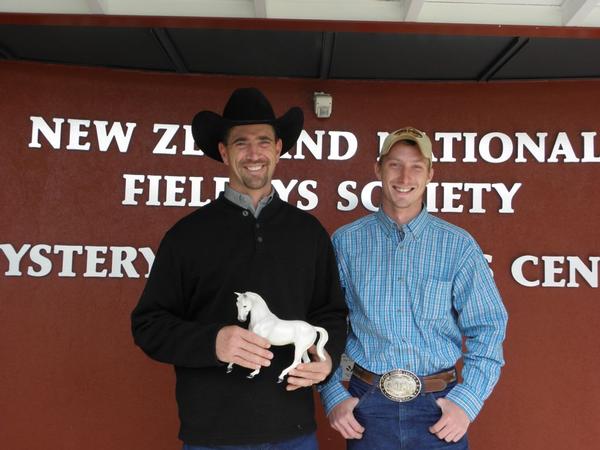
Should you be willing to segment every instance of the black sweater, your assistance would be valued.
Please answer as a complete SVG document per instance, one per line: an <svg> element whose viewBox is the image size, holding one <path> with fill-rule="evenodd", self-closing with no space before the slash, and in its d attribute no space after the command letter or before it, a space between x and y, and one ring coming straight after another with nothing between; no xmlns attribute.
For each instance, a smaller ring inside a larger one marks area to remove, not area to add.
<svg viewBox="0 0 600 450"><path fill-rule="evenodd" d="M271 366L265 368L253 379L246 378L250 370L235 365L232 373L226 374L225 365L217 360L215 350L216 333L225 325L237 324L237 313L235 292L254 291L265 299L271 311L282 319L299 319L326 328L330 336L326 347L336 367L345 344L347 310L339 285L335 258L328 234L315 217L274 197L258 218L222 197L182 219L166 233L159 247L148 281L138 304L132 314L132 328L135 342L152 358L175 366L177 382L176 394L181 424L179 438L192 445L249 444L282 440L315 431L312 389L285 390L286 383L277 384L277 375L293 361L293 346L270 347L274 354Z"/></svg>

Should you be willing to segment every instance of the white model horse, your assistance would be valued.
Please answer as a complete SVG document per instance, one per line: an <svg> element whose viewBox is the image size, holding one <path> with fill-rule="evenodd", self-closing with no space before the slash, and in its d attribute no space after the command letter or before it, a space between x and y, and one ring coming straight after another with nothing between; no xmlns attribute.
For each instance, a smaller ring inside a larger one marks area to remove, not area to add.
<svg viewBox="0 0 600 450"><path fill-rule="evenodd" d="M280 346L294 343L295 349L293 363L281 372L278 378L278 383L282 382L285 376L302 362L311 362L307 351L315 341L318 333L317 354L322 362L326 359L323 350L328 338L328 333L324 328L313 326L302 320L281 320L269 310L265 301L260 295L252 292L236 293L237 297L236 305L238 310L238 321L245 321L250 312L250 323L248 329L262 337L266 338L272 345ZM248 375L248 378L252 378L260 372L260 367ZM233 363L229 363L227 369L228 374L233 368Z"/></svg>

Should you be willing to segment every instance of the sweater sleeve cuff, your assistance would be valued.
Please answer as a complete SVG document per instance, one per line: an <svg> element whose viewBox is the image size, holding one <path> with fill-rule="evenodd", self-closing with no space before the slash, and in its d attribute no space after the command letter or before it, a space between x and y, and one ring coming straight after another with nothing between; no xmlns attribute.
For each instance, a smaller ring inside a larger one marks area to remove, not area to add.
<svg viewBox="0 0 600 450"><path fill-rule="evenodd" d="M469 388L462 384L458 384L449 392L446 398L461 407L466 413L470 421L473 422L483 406L483 401L474 394Z"/></svg>

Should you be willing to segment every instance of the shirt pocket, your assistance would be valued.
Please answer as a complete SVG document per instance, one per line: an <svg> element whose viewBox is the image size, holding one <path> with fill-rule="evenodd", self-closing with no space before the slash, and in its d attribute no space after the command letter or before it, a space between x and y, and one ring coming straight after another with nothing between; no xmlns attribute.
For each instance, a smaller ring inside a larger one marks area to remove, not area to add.
<svg viewBox="0 0 600 450"><path fill-rule="evenodd" d="M453 334L456 327L453 310L452 293L452 282L433 279L426 279L419 283L419 287L414 298L414 312L416 320L420 327L435 334Z"/></svg>

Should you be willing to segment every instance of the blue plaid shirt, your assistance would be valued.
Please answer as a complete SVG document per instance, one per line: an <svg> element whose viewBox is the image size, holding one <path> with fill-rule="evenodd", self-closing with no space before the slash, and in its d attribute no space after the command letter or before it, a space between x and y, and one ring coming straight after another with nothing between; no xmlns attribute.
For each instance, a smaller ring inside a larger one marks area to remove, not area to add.
<svg viewBox="0 0 600 450"><path fill-rule="evenodd" d="M349 308L350 331L346 347L347 356L366 369L379 374L398 368L410 370L420 376L426 376L454 366L458 359L463 357L463 382L456 385L446 397L463 408L471 420L476 417L497 381L503 364L502 344L505 334L507 314L483 254L473 237L462 229L427 213L425 206L419 215L401 228L381 210L338 229L332 237L337 257L341 281ZM326 385L320 388L322 400L327 414L336 404L351 396L341 383L343 369L339 368ZM462 336L465 336L466 352L462 352Z"/></svg>

